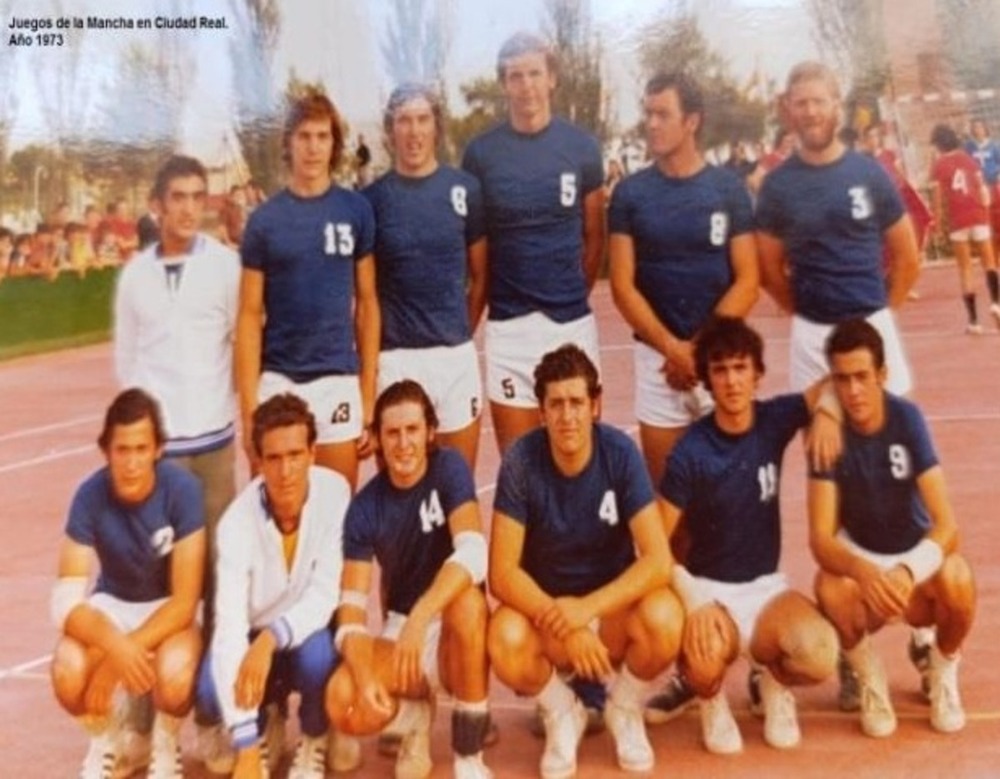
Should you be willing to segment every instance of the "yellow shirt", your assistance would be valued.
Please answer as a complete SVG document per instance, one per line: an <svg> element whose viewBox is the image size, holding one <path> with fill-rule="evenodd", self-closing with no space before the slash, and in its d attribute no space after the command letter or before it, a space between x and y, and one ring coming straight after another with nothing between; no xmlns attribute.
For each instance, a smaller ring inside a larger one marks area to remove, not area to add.
<svg viewBox="0 0 1000 779"><path fill-rule="evenodd" d="M286 567L289 572L291 571L297 545L299 534L299 530L297 527L296 530L290 533L282 533L282 544Z"/></svg>

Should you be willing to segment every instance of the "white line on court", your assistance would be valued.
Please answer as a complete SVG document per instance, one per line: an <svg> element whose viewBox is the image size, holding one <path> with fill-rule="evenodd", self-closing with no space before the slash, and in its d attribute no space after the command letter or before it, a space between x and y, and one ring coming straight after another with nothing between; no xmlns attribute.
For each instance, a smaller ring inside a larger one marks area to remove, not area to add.
<svg viewBox="0 0 1000 779"><path fill-rule="evenodd" d="M36 465L45 463L77 455L88 452L93 452L95 448L94 442L88 444L70 449L52 452L36 457L9 463L0 467L0 474L18 470Z"/></svg>
<svg viewBox="0 0 1000 779"><path fill-rule="evenodd" d="M53 423L36 427L23 429L0 435L0 442L65 428L75 426L100 420L102 415L95 415L79 417L61 422Z"/></svg>
<svg viewBox="0 0 1000 779"><path fill-rule="evenodd" d="M46 654L7 669L0 669L0 679L9 677L18 676L25 674L33 669L50 662L52 658L52 654Z"/></svg>

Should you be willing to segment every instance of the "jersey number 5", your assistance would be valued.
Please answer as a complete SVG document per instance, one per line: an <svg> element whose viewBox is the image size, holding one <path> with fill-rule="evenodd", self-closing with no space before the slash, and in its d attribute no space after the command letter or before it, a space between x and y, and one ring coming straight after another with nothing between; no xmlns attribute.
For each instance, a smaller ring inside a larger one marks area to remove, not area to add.
<svg viewBox="0 0 1000 779"><path fill-rule="evenodd" d="M560 201L562 206L569 207L575 205L577 192L576 177L574 173L563 173L560 177Z"/></svg>

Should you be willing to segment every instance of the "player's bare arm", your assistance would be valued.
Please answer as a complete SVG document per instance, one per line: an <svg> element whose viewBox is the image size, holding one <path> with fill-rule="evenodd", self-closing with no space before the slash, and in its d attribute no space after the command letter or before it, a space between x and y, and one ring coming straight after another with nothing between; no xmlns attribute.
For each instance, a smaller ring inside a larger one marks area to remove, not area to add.
<svg viewBox="0 0 1000 779"><path fill-rule="evenodd" d="M790 314L794 312L794 303L787 268L787 257L784 242L779 238L769 233L758 230L755 235L760 272L760 283L764 290L770 295L783 311Z"/></svg>

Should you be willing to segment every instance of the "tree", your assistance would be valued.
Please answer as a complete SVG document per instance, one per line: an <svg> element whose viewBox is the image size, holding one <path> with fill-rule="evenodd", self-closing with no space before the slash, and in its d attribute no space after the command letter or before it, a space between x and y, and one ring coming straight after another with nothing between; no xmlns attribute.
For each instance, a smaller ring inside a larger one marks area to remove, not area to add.
<svg viewBox="0 0 1000 779"><path fill-rule="evenodd" d="M18 105L17 90L8 88L0 96L0 213L6 212L10 207L8 184L10 175L8 168L8 138L16 116ZM0 46L0 84L14 84L17 67L17 47ZM12 16L13 0L0 0L0 19L8 19Z"/></svg>
<svg viewBox="0 0 1000 779"><path fill-rule="evenodd" d="M465 102L469 107L469 112L462 116L454 116L447 119L448 137L454 147L456 157L460 158L470 140L491 126L501 121L506 116L506 101L500 85L494 76L477 78L461 86L460 90Z"/></svg>
<svg viewBox="0 0 1000 779"><path fill-rule="evenodd" d="M942 0L938 4L938 16L942 29L948 32L942 36L948 58L953 68L960 87L967 89L983 89L996 88L1000 83L1000 52L997 47L997 42L1000 38L1000 10L994 0Z"/></svg>
<svg viewBox="0 0 1000 779"><path fill-rule="evenodd" d="M391 82L396 85L408 82L416 82L436 86L444 95L445 89L444 76L446 63L451 44L451 24L442 0L389 0L390 15L380 47Z"/></svg>
<svg viewBox="0 0 1000 779"><path fill-rule="evenodd" d="M756 139L763 135L769 108L765 96L752 96L749 89L742 88L732 75L724 58L712 49L700 28L697 18L686 10L685 3L677 3L639 31L638 45L640 68L647 79L658 73L683 72L693 77L701 84L705 99L705 116L701 134L702 145L707 148L720 146L734 139Z"/></svg>
<svg viewBox="0 0 1000 779"><path fill-rule="evenodd" d="M559 85L553 97L554 111L591 132L602 141L607 139L607 124L604 111L601 69L601 50L593 29L589 6L586 0L544 0L545 18L542 25L556 51L559 61Z"/></svg>

